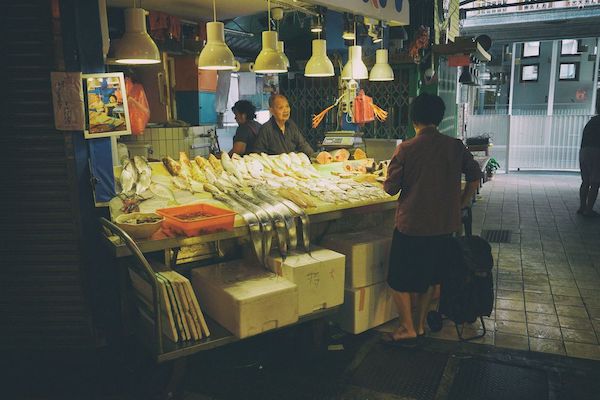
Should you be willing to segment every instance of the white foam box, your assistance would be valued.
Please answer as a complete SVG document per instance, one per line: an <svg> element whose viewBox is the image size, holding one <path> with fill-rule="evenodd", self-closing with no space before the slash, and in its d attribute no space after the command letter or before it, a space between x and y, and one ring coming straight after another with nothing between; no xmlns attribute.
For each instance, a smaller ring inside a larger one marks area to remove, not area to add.
<svg viewBox="0 0 600 400"><path fill-rule="evenodd" d="M201 308L212 318L236 336L242 338L255 335L270 330L295 323L298 319L298 289L297 285L259 266L240 260L206 267L197 268L192 270L192 284Z"/></svg>
<svg viewBox="0 0 600 400"><path fill-rule="evenodd" d="M389 254L391 243L391 234L389 237L370 231L364 231L344 234L336 234L325 237L321 243L321 246L346 255L345 282L346 288L360 288L384 281L386 279L388 266Z"/></svg>
<svg viewBox="0 0 600 400"><path fill-rule="evenodd" d="M285 260L277 256L268 256L267 265L272 271L296 284L298 288L298 308L300 317L318 310L330 308L342 304L344 299L344 282L345 256L328 249L313 248L310 254L303 252L294 252L288 255Z"/></svg>
<svg viewBox="0 0 600 400"><path fill-rule="evenodd" d="M392 320L398 316L394 303L391 290L385 281L365 287L359 288L345 288L344 303L340 311L332 318L339 323L341 329L351 333L358 334Z"/></svg>

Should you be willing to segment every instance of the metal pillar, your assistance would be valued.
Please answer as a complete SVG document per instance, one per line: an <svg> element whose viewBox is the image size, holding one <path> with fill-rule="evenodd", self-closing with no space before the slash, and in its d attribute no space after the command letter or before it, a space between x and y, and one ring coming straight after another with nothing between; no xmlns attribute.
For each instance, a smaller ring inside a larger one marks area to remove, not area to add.
<svg viewBox="0 0 600 400"><path fill-rule="evenodd" d="M598 87L599 74L600 62L600 38L596 38L596 55L594 71L593 87L590 111L591 116L596 114L596 102L598 101L597 97Z"/></svg>
<svg viewBox="0 0 600 400"><path fill-rule="evenodd" d="M553 40L552 45L551 68L550 73L548 93L547 108L547 115L552 116L553 114L554 102L556 82L558 78L557 77L558 52L559 40Z"/></svg>
<svg viewBox="0 0 600 400"><path fill-rule="evenodd" d="M516 43L513 43L512 46L511 67L511 71L509 91L508 117L508 130L507 137L506 154L506 158L505 173L508 174L509 173L510 151L511 124L512 115L513 111L513 105L514 87L515 75L516 47Z"/></svg>

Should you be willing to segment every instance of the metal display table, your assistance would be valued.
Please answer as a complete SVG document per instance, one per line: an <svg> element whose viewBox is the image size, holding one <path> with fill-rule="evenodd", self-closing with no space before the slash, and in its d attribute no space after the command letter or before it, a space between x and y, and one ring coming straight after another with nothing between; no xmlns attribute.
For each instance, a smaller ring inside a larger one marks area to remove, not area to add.
<svg viewBox="0 0 600 400"><path fill-rule="evenodd" d="M154 240L141 240L135 241L125 232L107 219L102 218L101 222L107 234L103 236L104 244L112 255L133 270L149 284L152 290L152 314L146 318L138 317L136 326L137 336L152 353L157 362L163 362L182 358L204 350L208 350L240 340L216 322L207 317L207 323L211 332L210 336L196 341L180 343L174 343L163 335L160 313L159 284L154 273L165 265L154 265L155 261L148 260L144 254L164 250L228 239L249 236L248 228L243 221L237 220L233 230L194 237L167 237ZM390 211L396 208L396 197L390 197L383 200L339 205L324 206L318 207L309 212L311 224L342 219L357 215ZM319 310L300 318L295 325L336 313L340 307L334 307L329 309Z"/></svg>

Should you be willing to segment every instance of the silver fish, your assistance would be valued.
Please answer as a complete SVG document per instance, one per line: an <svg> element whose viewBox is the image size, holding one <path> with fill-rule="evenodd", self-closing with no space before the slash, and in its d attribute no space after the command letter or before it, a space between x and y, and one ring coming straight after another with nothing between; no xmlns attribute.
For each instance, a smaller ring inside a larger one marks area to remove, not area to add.
<svg viewBox="0 0 600 400"><path fill-rule="evenodd" d="M169 200L169 202L173 204L177 204L175 197L173 193L167 186L160 184L156 183L152 183L149 188L149 189L155 196Z"/></svg>
<svg viewBox="0 0 600 400"><path fill-rule="evenodd" d="M122 193L129 195L133 192L138 176L137 171L134 165L130 160L126 160L121 173L120 182L122 190Z"/></svg>
<svg viewBox="0 0 600 400"><path fill-rule="evenodd" d="M146 159L140 156L134 156L134 164L138 174L135 191L137 195L140 195L147 190L148 190L152 182L151 179L152 174L152 170Z"/></svg>

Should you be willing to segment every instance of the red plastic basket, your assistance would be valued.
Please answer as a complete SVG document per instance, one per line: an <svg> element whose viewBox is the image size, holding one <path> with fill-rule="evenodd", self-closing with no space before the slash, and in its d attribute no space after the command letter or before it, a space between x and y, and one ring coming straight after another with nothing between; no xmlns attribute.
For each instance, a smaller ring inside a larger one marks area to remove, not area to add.
<svg viewBox="0 0 600 400"><path fill-rule="evenodd" d="M202 203L188 205L161 209L156 210L156 213L165 217L163 226L172 231L185 234L187 236L194 236L221 231L229 231L233 229L236 212ZM189 220L184 216L199 213L206 215L201 217L194 218L194 220Z"/></svg>

